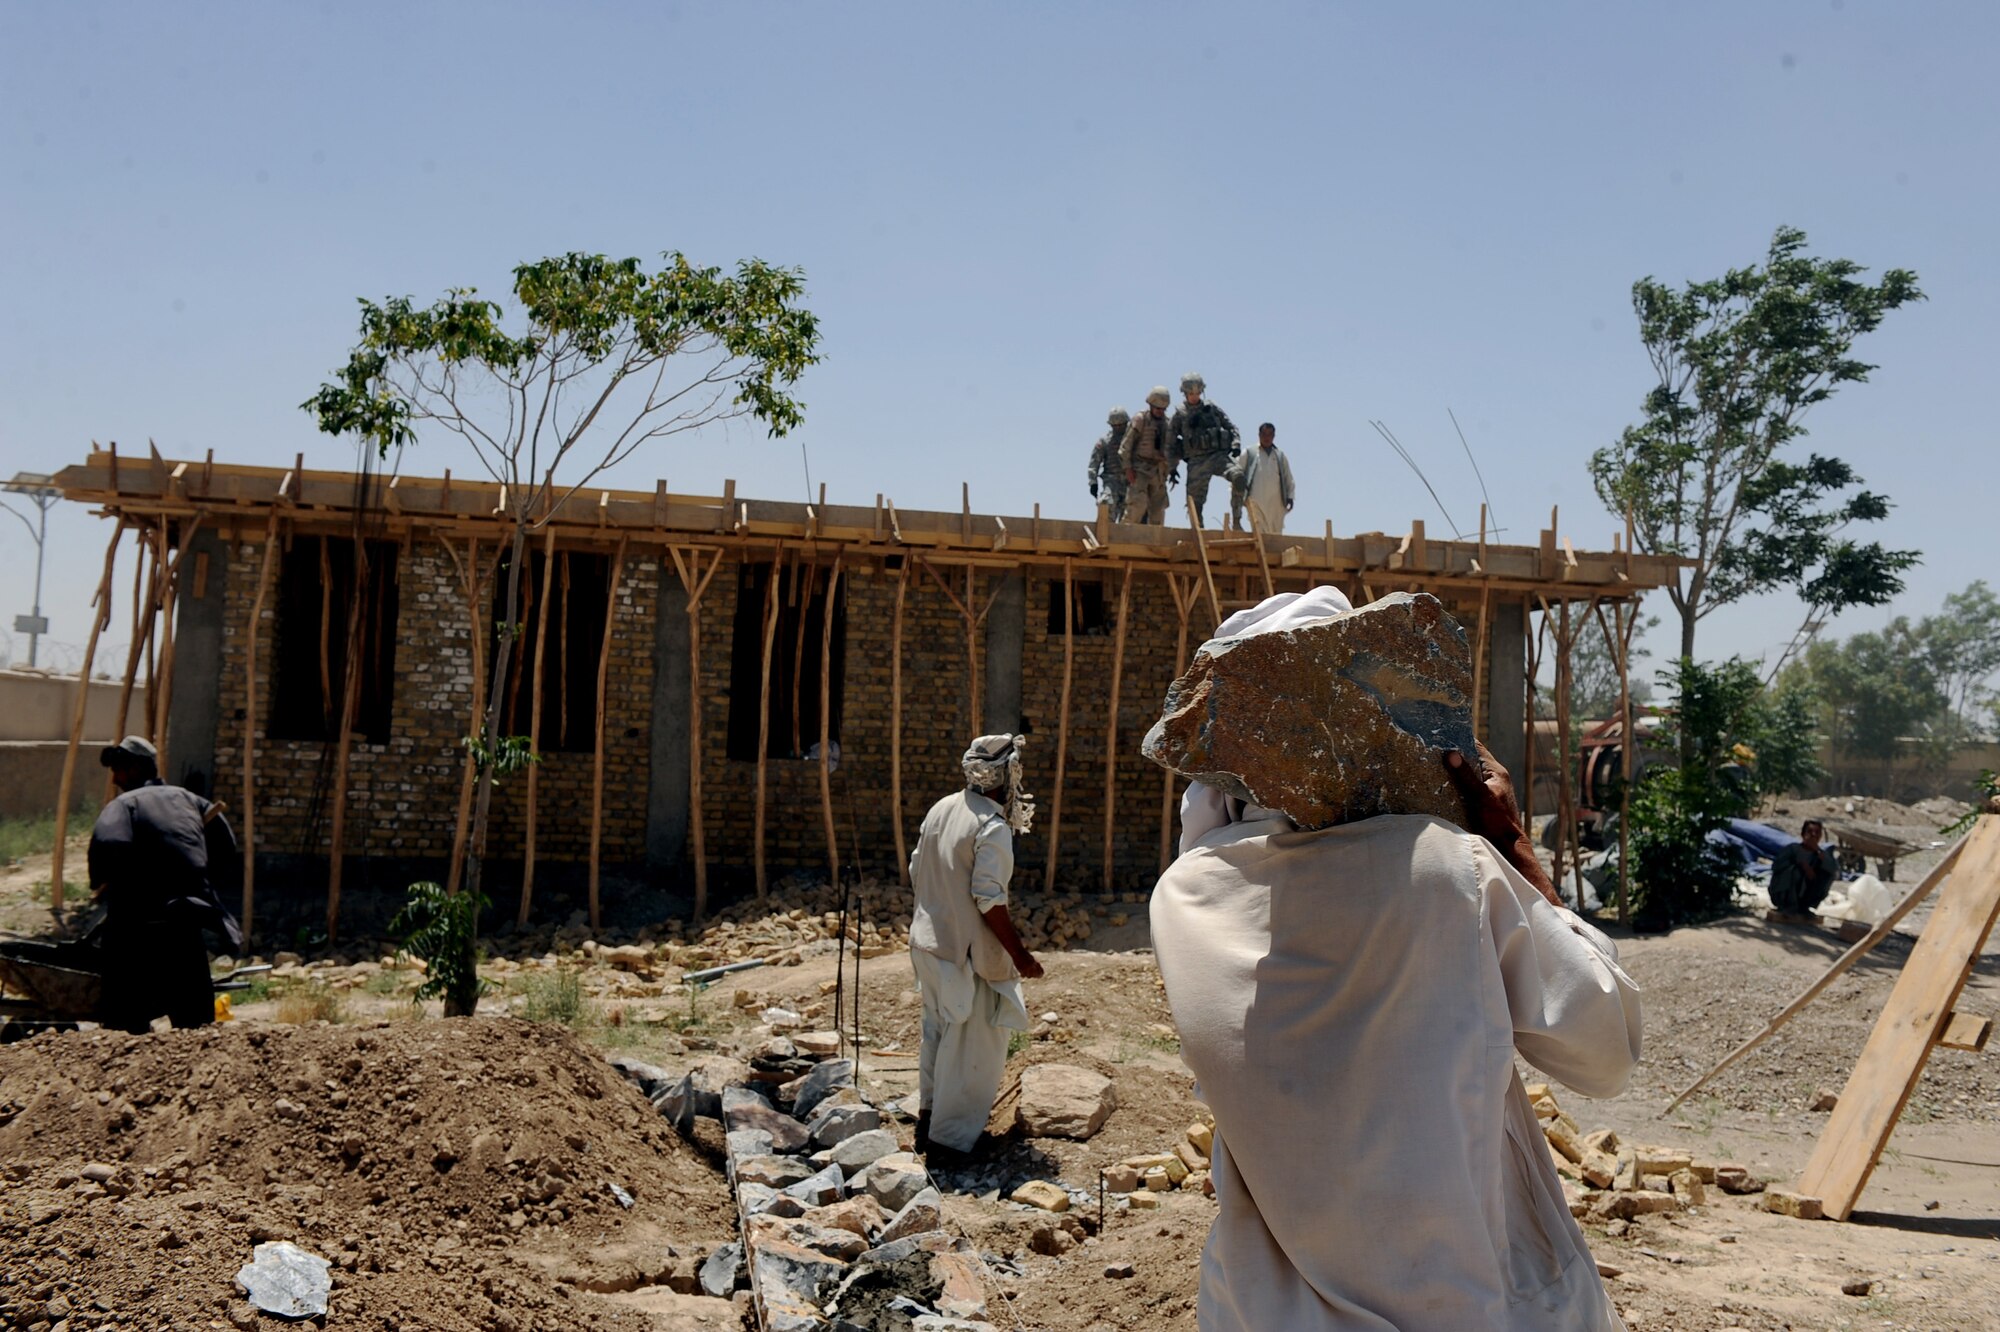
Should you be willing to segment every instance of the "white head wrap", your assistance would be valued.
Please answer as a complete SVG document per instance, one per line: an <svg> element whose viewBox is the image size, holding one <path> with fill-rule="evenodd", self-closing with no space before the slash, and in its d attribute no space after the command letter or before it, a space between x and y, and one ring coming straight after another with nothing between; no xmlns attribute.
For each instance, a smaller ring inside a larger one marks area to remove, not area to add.
<svg viewBox="0 0 2000 1332"><path fill-rule="evenodd" d="M1235 612L1220 624L1211 643L1293 628L1304 623L1350 612L1354 609L1346 596L1334 587L1318 587L1304 593L1277 594L1248 609ZM1202 782L1190 782L1181 804L1181 834L1178 850L1185 854L1195 843L1215 829L1244 817L1245 804Z"/></svg>
<svg viewBox="0 0 2000 1332"><path fill-rule="evenodd" d="M1005 785L1008 791L1005 815L1009 828L1017 833L1028 833L1034 814L1034 798L1023 789L1021 755L1026 737L1004 733L979 737L962 756L961 766L968 785L983 792L994 790Z"/></svg>

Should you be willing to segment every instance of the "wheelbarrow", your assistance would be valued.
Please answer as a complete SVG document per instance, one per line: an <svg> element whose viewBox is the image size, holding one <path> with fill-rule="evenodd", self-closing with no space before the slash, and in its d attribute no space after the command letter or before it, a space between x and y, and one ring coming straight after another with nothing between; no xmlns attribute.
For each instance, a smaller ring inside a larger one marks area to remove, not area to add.
<svg viewBox="0 0 2000 1332"><path fill-rule="evenodd" d="M1897 859L1921 849L1915 844L1903 842L1881 834L1864 832L1849 826L1830 822L1826 825L1838 841L1837 860L1843 872L1857 874L1865 872L1867 857L1877 859L1880 879L1894 882Z"/></svg>
<svg viewBox="0 0 2000 1332"><path fill-rule="evenodd" d="M49 942L30 940L0 940L0 1044L47 1029L74 1030L79 1023L100 1021L103 991L102 954L87 938L72 942ZM217 994L248 989L248 977L271 970L269 965L241 967L211 982Z"/></svg>

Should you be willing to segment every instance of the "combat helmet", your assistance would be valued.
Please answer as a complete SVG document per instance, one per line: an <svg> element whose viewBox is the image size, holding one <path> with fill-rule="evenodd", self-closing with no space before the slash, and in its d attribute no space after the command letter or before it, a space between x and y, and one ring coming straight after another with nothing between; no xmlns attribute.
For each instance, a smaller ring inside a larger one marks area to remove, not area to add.
<svg viewBox="0 0 2000 1332"><path fill-rule="evenodd" d="M1156 386L1146 395L1146 402L1163 407L1171 404L1172 396L1164 386Z"/></svg>
<svg viewBox="0 0 2000 1332"><path fill-rule="evenodd" d="M1192 387L1197 393L1205 393L1205 379L1197 372L1189 372L1181 377L1179 388L1184 394Z"/></svg>
<svg viewBox="0 0 2000 1332"><path fill-rule="evenodd" d="M1107 417L1107 425L1116 426L1127 424L1131 416L1121 404L1112 408Z"/></svg>

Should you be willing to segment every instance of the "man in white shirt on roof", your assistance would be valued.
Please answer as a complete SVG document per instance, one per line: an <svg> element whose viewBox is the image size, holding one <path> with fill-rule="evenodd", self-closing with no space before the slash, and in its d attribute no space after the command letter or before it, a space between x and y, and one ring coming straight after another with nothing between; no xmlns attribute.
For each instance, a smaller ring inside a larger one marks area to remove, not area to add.
<svg viewBox="0 0 2000 1332"><path fill-rule="evenodd" d="M1031 827L1034 801L1022 788L1021 737L1005 734L979 737L961 758L967 787L938 801L926 816L909 862L916 903L910 938L912 963L923 1002L916 1148L935 1164L974 1150L984 1129L1004 1073L1010 1031L1029 1026L1019 980L1041 977L1043 968L1021 943L1007 911L1007 891L1013 868L1012 836Z"/></svg>
<svg viewBox="0 0 2000 1332"><path fill-rule="evenodd" d="M1514 1064L1515 1054L1588 1096L1620 1092L1640 1054L1639 997L1607 938L1561 906L1519 820L1507 774L1481 749L1483 776L1455 753L1446 768L1466 800L1472 834L1430 816L1388 815L1302 832L1283 814L1193 783L1184 802L1181 855L1156 886L1150 911L1154 943L1187 1061L1216 1120L1212 1175L1220 1210L1203 1255L1199 1310L1201 1332L1610 1332L1622 1328L1567 1204ZM1218 640L1267 631L1350 610L1337 590L1278 596L1223 623ZM1285 706L1294 682L1270 681L1274 706Z"/></svg>

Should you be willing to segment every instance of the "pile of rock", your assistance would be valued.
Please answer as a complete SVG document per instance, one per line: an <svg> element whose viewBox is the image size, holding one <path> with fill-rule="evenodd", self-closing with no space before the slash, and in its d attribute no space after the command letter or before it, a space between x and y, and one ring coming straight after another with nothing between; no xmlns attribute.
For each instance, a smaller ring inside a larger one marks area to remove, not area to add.
<svg viewBox="0 0 2000 1332"><path fill-rule="evenodd" d="M1160 1195L1176 1189L1212 1197L1214 1192L1210 1171L1210 1159L1213 1149L1214 1128L1212 1121L1204 1119L1191 1124L1170 1152L1132 1156L1100 1171L1107 1192L1123 1196L1127 1207L1141 1210L1159 1207Z"/></svg>
<svg viewBox="0 0 2000 1332"><path fill-rule="evenodd" d="M614 1061L686 1132L698 1115L720 1119L726 1142L729 1175L743 1221L742 1239L711 1254L699 1277L703 1293L724 1298L745 1285L765 1332L828 1332L883 1327L928 1332L990 1332L980 1260L967 1241L943 1230L943 1202L916 1156L905 1151L877 1108L854 1085L852 1060L837 1058L808 1036L775 1037L750 1054L746 1077L716 1089L699 1069L670 1084L666 1074L628 1060Z"/></svg>
<svg viewBox="0 0 2000 1332"><path fill-rule="evenodd" d="M1531 1083L1525 1089L1542 1128L1558 1174L1580 1185L1583 1191L1571 1204L1574 1215L1608 1221L1628 1221L1647 1214L1671 1213L1705 1205L1711 1186L1731 1195L1764 1191L1765 1183L1740 1164L1708 1162L1680 1148L1624 1143L1613 1129L1603 1128L1584 1133L1560 1107L1547 1083Z"/></svg>

